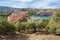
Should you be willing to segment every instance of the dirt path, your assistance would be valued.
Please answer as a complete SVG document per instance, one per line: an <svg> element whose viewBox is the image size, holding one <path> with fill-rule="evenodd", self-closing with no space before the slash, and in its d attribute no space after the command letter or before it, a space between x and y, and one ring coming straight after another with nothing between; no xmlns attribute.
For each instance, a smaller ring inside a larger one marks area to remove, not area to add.
<svg viewBox="0 0 60 40"><path fill-rule="evenodd" d="M60 36L48 35L38 35L32 34L31 36L30 34L29 40L60 40Z"/></svg>
<svg viewBox="0 0 60 40"><path fill-rule="evenodd" d="M0 37L0 40L60 40L60 36L50 35L46 35L42 34L42 35L30 34L16 34L18 35L8 36L10 37L5 36L4 38L4 36Z"/></svg>

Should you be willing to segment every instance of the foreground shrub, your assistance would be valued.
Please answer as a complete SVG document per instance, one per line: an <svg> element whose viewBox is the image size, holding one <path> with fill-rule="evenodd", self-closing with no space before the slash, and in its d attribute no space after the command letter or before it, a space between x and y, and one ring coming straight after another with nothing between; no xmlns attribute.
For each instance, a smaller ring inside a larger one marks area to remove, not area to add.
<svg viewBox="0 0 60 40"><path fill-rule="evenodd" d="M45 28L47 29L46 30L50 33L55 33L56 29L55 27L49 26Z"/></svg>
<svg viewBox="0 0 60 40"><path fill-rule="evenodd" d="M16 28L15 26L11 24L6 21L1 21L0 24L0 34L11 34L15 33L17 29Z"/></svg>
<svg viewBox="0 0 60 40"><path fill-rule="evenodd" d="M45 27L47 24L48 23L47 20L41 20L37 21L33 21L23 22L18 22L14 25L17 27L18 27L18 31L20 32L24 32L22 31L27 32L31 32L36 33L34 32L39 31L44 28L45 28ZM47 22L47 23L46 24L46 22Z"/></svg>
<svg viewBox="0 0 60 40"><path fill-rule="evenodd" d="M38 20L40 21L36 21L35 24L38 32L39 31L40 31L45 28L45 27L48 23L48 20Z"/></svg>
<svg viewBox="0 0 60 40"><path fill-rule="evenodd" d="M55 34L59 34L60 36L60 29L57 29Z"/></svg>
<svg viewBox="0 0 60 40"><path fill-rule="evenodd" d="M50 24L46 27L46 30L50 33L56 34L60 34L60 24L58 23L53 23L55 24L52 23Z"/></svg>
<svg viewBox="0 0 60 40"><path fill-rule="evenodd" d="M60 34L60 28L54 27L48 27L46 28L49 33L58 34Z"/></svg>
<svg viewBox="0 0 60 40"><path fill-rule="evenodd" d="M57 25L56 28L56 32L55 30L56 33L54 34L60 34L60 25Z"/></svg>
<svg viewBox="0 0 60 40"><path fill-rule="evenodd" d="M43 28L43 26L42 28L43 24L41 24L41 21L37 21L35 22L36 28L36 30L39 31Z"/></svg>
<svg viewBox="0 0 60 40"><path fill-rule="evenodd" d="M25 31L25 24L22 22L18 22L14 25L17 27L18 27L18 31L21 32Z"/></svg>
<svg viewBox="0 0 60 40"><path fill-rule="evenodd" d="M29 21L31 22L26 22L25 27L26 27L25 32L34 32L35 34L36 30L36 26L34 21Z"/></svg>

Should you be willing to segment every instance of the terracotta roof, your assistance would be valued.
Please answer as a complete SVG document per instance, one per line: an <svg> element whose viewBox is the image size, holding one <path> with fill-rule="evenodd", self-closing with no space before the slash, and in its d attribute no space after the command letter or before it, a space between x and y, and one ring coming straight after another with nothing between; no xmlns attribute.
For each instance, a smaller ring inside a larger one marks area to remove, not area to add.
<svg viewBox="0 0 60 40"><path fill-rule="evenodd" d="M22 18L27 16L28 15L24 12L20 12L22 13L12 13L12 15L8 16L7 20L8 18L8 21L15 21L22 20Z"/></svg>

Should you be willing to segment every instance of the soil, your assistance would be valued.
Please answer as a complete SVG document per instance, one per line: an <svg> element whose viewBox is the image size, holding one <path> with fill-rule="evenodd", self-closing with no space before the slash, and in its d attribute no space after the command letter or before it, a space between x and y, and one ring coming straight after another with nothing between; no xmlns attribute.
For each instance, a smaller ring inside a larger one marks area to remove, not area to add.
<svg viewBox="0 0 60 40"><path fill-rule="evenodd" d="M36 33L32 34L28 34L21 33L17 34L14 34L9 36L5 35L5 36L0 35L0 40L60 40L60 36L58 36L51 34L46 35L44 34L40 34L36 35Z"/></svg>

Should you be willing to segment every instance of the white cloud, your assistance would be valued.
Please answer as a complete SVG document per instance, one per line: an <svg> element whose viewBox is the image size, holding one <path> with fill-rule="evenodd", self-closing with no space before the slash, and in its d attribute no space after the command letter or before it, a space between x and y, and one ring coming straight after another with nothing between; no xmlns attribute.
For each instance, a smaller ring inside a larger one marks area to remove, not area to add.
<svg viewBox="0 0 60 40"><path fill-rule="evenodd" d="M8 0L11 1L15 1L24 2L22 3L27 2L32 2L34 0Z"/></svg>
<svg viewBox="0 0 60 40"><path fill-rule="evenodd" d="M42 1L49 2L53 2L57 0L44 0Z"/></svg>
<svg viewBox="0 0 60 40"><path fill-rule="evenodd" d="M60 1L58 0L41 0L43 1L38 1L32 4L32 7L39 8L57 8L59 6L60 8ZM50 4L52 3L56 3L56 5L51 6Z"/></svg>
<svg viewBox="0 0 60 40"><path fill-rule="evenodd" d="M55 9L59 7L54 6L46 6L41 9Z"/></svg>
<svg viewBox="0 0 60 40"><path fill-rule="evenodd" d="M38 1L32 4L32 7L39 8L46 6L49 4L51 4L45 0L43 1Z"/></svg>
<svg viewBox="0 0 60 40"><path fill-rule="evenodd" d="M14 3L8 2L4 2L6 3L0 2L0 6L6 6L18 8L26 8L28 6L24 3L16 3L12 2Z"/></svg>
<svg viewBox="0 0 60 40"><path fill-rule="evenodd" d="M4 1L1 2L0 0L0 5L9 6L15 7L18 8L25 8L29 7L36 8L55 8L59 7L60 9L60 0L10 0L6 1L2 2ZM52 5L49 5L53 3L55 3L55 5L54 5L50 6ZM32 3L31 4L31 2L32 2Z"/></svg>
<svg viewBox="0 0 60 40"><path fill-rule="evenodd" d="M34 0L19 0L22 2L32 2Z"/></svg>

